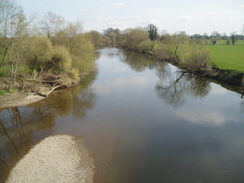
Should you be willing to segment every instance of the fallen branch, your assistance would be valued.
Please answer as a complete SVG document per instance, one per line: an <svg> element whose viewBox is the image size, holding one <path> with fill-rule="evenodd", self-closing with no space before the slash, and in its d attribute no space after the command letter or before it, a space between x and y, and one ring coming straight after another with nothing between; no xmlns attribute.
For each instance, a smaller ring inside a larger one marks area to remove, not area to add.
<svg viewBox="0 0 244 183"><path fill-rule="evenodd" d="M39 91L41 92L36 92L36 94L37 94L44 97L48 97L52 92L58 88L62 87L58 85L56 87L55 85L57 84L54 84L51 90L47 92L43 92Z"/></svg>
<svg viewBox="0 0 244 183"><path fill-rule="evenodd" d="M62 87L58 85L56 87L55 84L54 84L52 89L51 89L47 95L47 96L56 89Z"/></svg>

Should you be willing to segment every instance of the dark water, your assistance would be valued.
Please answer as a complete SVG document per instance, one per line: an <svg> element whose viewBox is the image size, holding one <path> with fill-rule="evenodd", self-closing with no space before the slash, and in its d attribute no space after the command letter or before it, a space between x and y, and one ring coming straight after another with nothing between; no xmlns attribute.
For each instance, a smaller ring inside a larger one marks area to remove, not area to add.
<svg viewBox="0 0 244 183"><path fill-rule="evenodd" d="M94 158L97 169L95 179L95 183L203 183L244 183L244 101L239 94L229 91L217 84L205 79L184 73L173 66L166 63L160 63L146 56L111 48L98 50L98 73L94 73L84 80L78 86L65 90L58 91L46 100L31 105L0 110L0 183L5 180L10 168L34 145L46 137L55 134L69 134L79 138L84 138L87 146Z"/></svg>

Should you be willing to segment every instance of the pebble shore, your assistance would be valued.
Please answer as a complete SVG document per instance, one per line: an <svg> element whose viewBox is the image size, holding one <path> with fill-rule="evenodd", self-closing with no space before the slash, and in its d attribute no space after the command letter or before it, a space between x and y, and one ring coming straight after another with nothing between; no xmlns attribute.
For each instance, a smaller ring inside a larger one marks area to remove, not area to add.
<svg viewBox="0 0 244 183"><path fill-rule="evenodd" d="M31 149L29 153L23 157L11 171L6 182L7 183L15 183L19 182L32 183L53 183L57 182L68 183L93 183L94 169L95 169L93 161L88 151L82 143L77 143L74 137L67 135L54 135L46 138L38 144Z"/></svg>

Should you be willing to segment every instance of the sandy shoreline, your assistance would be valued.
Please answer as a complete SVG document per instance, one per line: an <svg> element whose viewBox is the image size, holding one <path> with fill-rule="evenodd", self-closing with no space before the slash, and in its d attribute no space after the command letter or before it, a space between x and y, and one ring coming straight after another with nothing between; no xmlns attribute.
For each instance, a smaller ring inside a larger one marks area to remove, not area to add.
<svg viewBox="0 0 244 183"><path fill-rule="evenodd" d="M40 94L34 93L36 92L23 92L15 91L12 93L5 93L4 95L0 96L0 109L3 108L14 107L19 106L26 105L42 100L46 98L47 97L44 97L49 95L52 88L49 86L41 86L39 90L39 91Z"/></svg>
<svg viewBox="0 0 244 183"><path fill-rule="evenodd" d="M15 106L27 105L41 100L45 99L45 97L35 94L37 93L27 92L22 93L16 92L12 93L8 93L3 96L0 96L0 108L17 107Z"/></svg>
<svg viewBox="0 0 244 183"><path fill-rule="evenodd" d="M92 183L94 174L94 163L88 151L82 142L78 142L74 137L67 135L56 135L47 138L42 141L33 148L28 154L23 157L11 171L6 182L7 183L15 183L19 182L32 183L32 182L39 183L58 182L67 183Z"/></svg>

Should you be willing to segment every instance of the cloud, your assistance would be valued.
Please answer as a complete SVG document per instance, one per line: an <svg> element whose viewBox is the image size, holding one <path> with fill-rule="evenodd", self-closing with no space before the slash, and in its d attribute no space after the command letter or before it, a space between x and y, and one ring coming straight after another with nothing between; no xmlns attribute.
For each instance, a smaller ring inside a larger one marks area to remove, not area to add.
<svg viewBox="0 0 244 183"><path fill-rule="evenodd" d="M217 12L213 11L215 12L209 12L206 14L213 15L219 15L217 16L222 15L230 15L228 16L234 15L232 16L240 14L238 12L230 11L215 11Z"/></svg>
<svg viewBox="0 0 244 183"><path fill-rule="evenodd" d="M149 83L149 79L145 76L136 76L138 77L122 78L121 78L107 82L101 85L98 85L96 88L97 91L106 94L110 94L113 87L114 88L124 88L122 87L131 85L136 86L144 86L148 84Z"/></svg>
<svg viewBox="0 0 244 183"><path fill-rule="evenodd" d="M231 121L238 122L238 121L235 117L229 116L226 115L218 111L208 110L202 111L204 110L193 109L189 110L184 110L176 113L177 116L184 119L189 122L197 124L205 125L216 126L216 127L224 125L226 122Z"/></svg>
<svg viewBox="0 0 244 183"><path fill-rule="evenodd" d="M112 6L112 8L123 8L127 5L125 3L121 2L117 3L114 3Z"/></svg>
<svg viewBox="0 0 244 183"><path fill-rule="evenodd" d="M192 20L193 19L192 16L186 15L179 15L178 17L179 19L188 20Z"/></svg>
<svg viewBox="0 0 244 183"><path fill-rule="evenodd" d="M80 11L81 13L85 13L89 11L88 9L81 9Z"/></svg>
<svg viewBox="0 0 244 183"><path fill-rule="evenodd" d="M111 84L111 86L122 87L125 85L129 84L130 85L135 85L142 86L146 85L149 81L147 77L143 76L140 76L136 77L129 78L123 79L119 79L115 80L109 84Z"/></svg>
<svg viewBox="0 0 244 183"><path fill-rule="evenodd" d="M198 16L184 15L179 15L177 18L179 23L184 23L182 22L187 23L185 22L192 23L201 23L203 19L202 17Z"/></svg>
<svg viewBox="0 0 244 183"><path fill-rule="evenodd" d="M243 4L239 6L241 7L239 8L244 8L244 4Z"/></svg>
<svg viewBox="0 0 244 183"><path fill-rule="evenodd" d="M224 88L218 85L213 85L212 88L211 92L214 94L219 95L223 95L229 91Z"/></svg>
<svg viewBox="0 0 244 183"><path fill-rule="evenodd" d="M118 67L116 67L115 66L114 71L119 72L124 72L128 70L128 68L124 66L120 67L122 66Z"/></svg>
<svg viewBox="0 0 244 183"><path fill-rule="evenodd" d="M135 77L129 80L129 84L130 83L134 85L138 85L143 86L147 84L149 80L148 79L147 77L141 76L137 76L139 77Z"/></svg>

